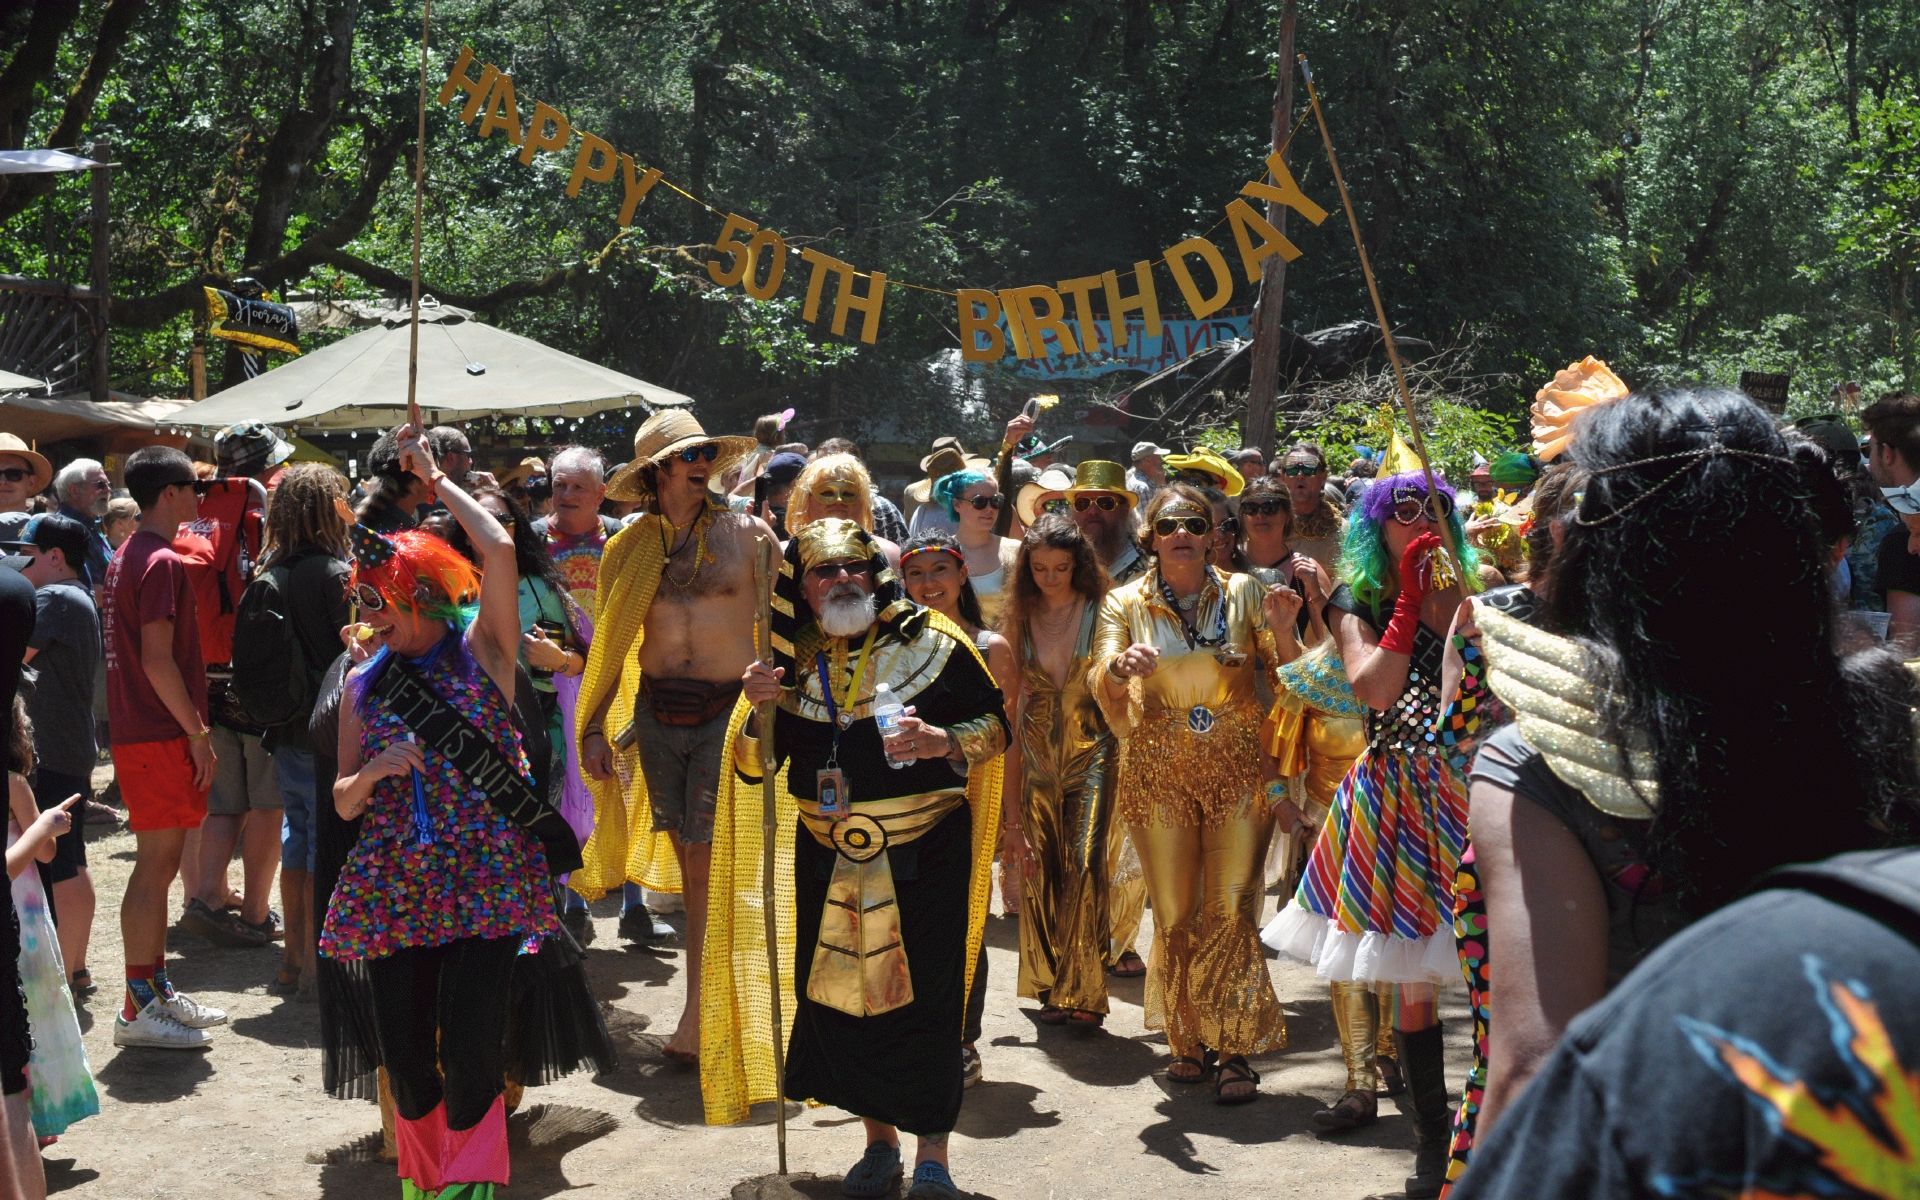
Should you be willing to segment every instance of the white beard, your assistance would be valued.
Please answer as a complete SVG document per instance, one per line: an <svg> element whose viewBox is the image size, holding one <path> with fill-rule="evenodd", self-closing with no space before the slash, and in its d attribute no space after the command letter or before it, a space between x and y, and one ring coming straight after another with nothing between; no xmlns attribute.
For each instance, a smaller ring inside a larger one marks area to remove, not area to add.
<svg viewBox="0 0 1920 1200"><path fill-rule="evenodd" d="M851 584L842 584L825 598L818 614L819 623L823 632L832 637L847 638L865 633L877 617L876 603L872 595Z"/></svg>

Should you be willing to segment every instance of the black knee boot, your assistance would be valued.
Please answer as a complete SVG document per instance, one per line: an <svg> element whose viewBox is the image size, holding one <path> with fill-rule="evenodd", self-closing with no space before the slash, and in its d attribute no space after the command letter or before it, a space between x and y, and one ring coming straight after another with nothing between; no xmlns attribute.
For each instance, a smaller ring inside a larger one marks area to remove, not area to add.
<svg viewBox="0 0 1920 1200"><path fill-rule="evenodd" d="M1445 1083L1442 1032L1439 1025L1411 1033L1396 1031L1394 1035L1407 1090L1399 1102L1412 1113L1416 1136L1415 1172L1405 1182L1405 1195L1411 1200L1425 1200L1438 1196L1445 1182L1451 1142L1451 1115L1448 1105L1449 1094Z"/></svg>

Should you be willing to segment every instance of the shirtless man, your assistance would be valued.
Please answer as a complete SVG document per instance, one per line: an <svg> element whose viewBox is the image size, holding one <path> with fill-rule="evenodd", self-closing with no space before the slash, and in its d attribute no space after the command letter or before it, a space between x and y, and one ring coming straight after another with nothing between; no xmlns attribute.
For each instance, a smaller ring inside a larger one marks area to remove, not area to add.
<svg viewBox="0 0 1920 1200"><path fill-rule="evenodd" d="M588 773L602 782L616 779L605 719L625 668L635 664L640 674L634 733L652 813L652 831L670 834L680 867L686 913L687 998L680 1023L663 1052L673 1061L692 1066L698 1059L701 967L715 802L727 725L744 670L757 656L752 636L759 601L754 591L753 556L756 536L774 537L764 520L731 512L709 497L708 483L752 450L753 438L709 438L690 413L667 409L646 420L636 435L634 460L608 483L609 498L640 502L646 511L607 543L598 580L598 624L580 699L580 712L589 713L581 737L581 762Z"/></svg>

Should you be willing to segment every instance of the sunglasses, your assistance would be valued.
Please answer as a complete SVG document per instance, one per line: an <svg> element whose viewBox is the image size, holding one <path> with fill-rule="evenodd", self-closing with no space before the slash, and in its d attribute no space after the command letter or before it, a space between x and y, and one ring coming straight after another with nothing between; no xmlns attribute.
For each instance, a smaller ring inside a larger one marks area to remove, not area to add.
<svg viewBox="0 0 1920 1200"><path fill-rule="evenodd" d="M1085 495L1072 497L1073 508L1079 512L1085 512L1096 505L1102 512L1110 512L1120 507L1122 500L1114 495L1105 493L1091 496Z"/></svg>
<svg viewBox="0 0 1920 1200"><path fill-rule="evenodd" d="M1239 526L1238 519L1233 516L1227 516L1218 525L1218 532L1224 535L1231 536L1237 534Z"/></svg>
<svg viewBox="0 0 1920 1200"><path fill-rule="evenodd" d="M1446 520L1453 513L1453 502L1444 495L1425 496L1410 489L1396 489L1394 494L1395 504L1392 515L1395 521L1403 525L1410 525L1422 519L1438 522Z"/></svg>
<svg viewBox="0 0 1920 1200"><path fill-rule="evenodd" d="M1240 511L1242 515L1273 515L1290 510L1289 502L1278 499L1254 499L1241 501Z"/></svg>
<svg viewBox="0 0 1920 1200"><path fill-rule="evenodd" d="M808 572L809 576L820 581L834 580L843 575L850 577L870 574L870 565L864 562L825 564L811 568Z"/></svg>
<svg viewBox="0 0 1920 1200"><path fill-rule="evenodd" d="M33 476L33 472L27 469L17 468L0 469L0 478L8 482L16 483L21 482Z"/></svg>
<svg viewBox="0 0 1920 1200"><path fill-rule="evenodd" d="M1280 473L1290 477L1302 477L1311 476L1322 472L1324 468L1318 464L1296 463L1283 466Z"/></svg>
<svg viewBox="0 0 1920 1200"><path fill-rule="evenodd" d="M1210 519L1198 516L1179 518L1162 516L1155 521L1154 530L1156 536L1167 537L1181 531L1196 537L1207 536L1213 527Z"/></svg>
<svg viewBox="0 0 1920 1200"><path fill-rule="evenodd" d="M1041 501L1038 506L1040 512L1047 514L1065 513L1071 508L1070 503L1065 497L1056 497Z"/></svg>
<svg viewBox="0 0 1920 1200"><path fill-rule="evenodd" d="M678 457L682 462L690 464L702 459L710 463L716 460L719 448L717 443L709 443L687 448L678 452Z"/></svg>
<svg viewBox="0 0 1920 1200"><path fill-rule="evenodd" d="M1909 487L1885 487L1880 490L1888 505L1897 513L1904 515L1920 515L1920 481Z"/></svg>
<svg viewBox="0 0 1920 1200"><path fill-rule="evenodd" d="M976 511L983 511L989 508L997 510L1002 507L1005 497L997 493L990 496L961 497L961 502L969 505Z"/></svg>

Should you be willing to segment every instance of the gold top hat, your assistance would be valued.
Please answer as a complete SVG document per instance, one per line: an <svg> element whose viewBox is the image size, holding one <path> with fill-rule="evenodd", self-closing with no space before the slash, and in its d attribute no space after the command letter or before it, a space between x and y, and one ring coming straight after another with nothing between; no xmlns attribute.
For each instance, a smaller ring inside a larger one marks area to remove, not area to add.
<svg viewBox="0 0 1920 1200"><path fill-rule="evenodd" d="M1023 485L1019 490L1016 500L1016 510L1023 524L1030 526L1036 522L1041 514L1037 506L1048 496L1063 495L1074 485L1074 476L1062 466L1054 465L1043 471L1035 481Z"/></svg>
<svg viewBox="0 0 1920 1200"><path fill-rule="evenodd" d="M0 456L11 455L19 457L26 461L34 473L29 481L28 495L33 495L43 491L51 481L53 473L48 459L31 449L18 436L8 433L0 433Z"/></svg>
<svg viewBox="0 0 1920 1200"><path fill-rule="evenodd" d="M634 459L616 473L607 485L607 498L619 501L644 501L651 498L651 491L643 483L640 473L644 467L657 464L671 454L705 443L714 443L720 448L712 466L712 477L717 479L724 471L744 458L758 446L755 438L740 436L709 436L695 417L684 409L664 409L647 418L634 435Z"/></svg>
<svg viewBox="0 0 1920 1200"><path fill-rule="evenodd" d="M1245 482L1243 476L1221 456L1210 451L1200 451L1189 454L1164 456L1163 466L1170 471L1190 471L1212 476L1220 480L1219 485L1227 497L1236 497L1244 490Z"/></svg>
<svg viewBox="0 0 1920 1200"><path fill-rule="evenodd" d="M1100 460L1086 460L1077 465L1074 485L1066 491L1070 499L1084 493L1103 492L1111 493L1123 498L1124 505L1130 509L1137 503L1138 497L1125 485L1125 469L1118 463Z"/></svg>

